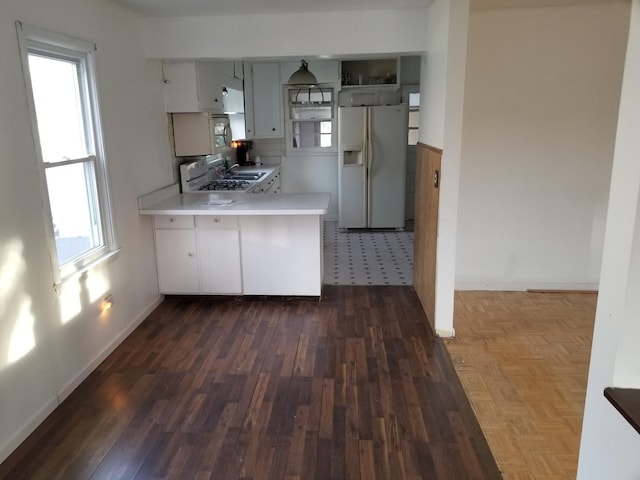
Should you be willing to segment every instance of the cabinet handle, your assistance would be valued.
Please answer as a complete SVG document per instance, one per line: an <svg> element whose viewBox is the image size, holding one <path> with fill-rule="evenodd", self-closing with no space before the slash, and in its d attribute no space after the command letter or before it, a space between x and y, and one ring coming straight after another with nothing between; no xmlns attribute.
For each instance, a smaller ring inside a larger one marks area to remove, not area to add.
<svg viewBox="0 0 640 480"><path fill-rule="evenodd" d="M171 218L169 219L170 223L174 223L175 219L173 218Z"/></svg>
<svg viewBox="0 0 640 480"><path fill-rule="evenodd" d="M194 257L194 254L190 252L188 254L189 257Z"/></svg>
<svg viewBox="0 0 640 480"><path fill-rule="evenodd" d="M220 219L219 218L215 218L213 219L214 223L219 223L220 221Z"/></svg>
<svg viewBox="0 0 640 480"><path fill-rule="evenodd" d="M272 127L272 131L276 131L276 130L275 126L273 129Z"/></svg>

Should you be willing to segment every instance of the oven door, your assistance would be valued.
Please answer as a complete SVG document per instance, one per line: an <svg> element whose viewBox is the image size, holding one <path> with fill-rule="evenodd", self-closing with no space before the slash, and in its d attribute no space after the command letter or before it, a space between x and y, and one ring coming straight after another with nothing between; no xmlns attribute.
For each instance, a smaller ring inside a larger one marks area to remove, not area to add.
<svg viewBox="0 0 640 480"><path fill-rule="evenodd" d="M210 125L210 131L213 154L222 153L228 151L231 147L232 135L229 118L226 116L211 116L209 121Z"/></svg>

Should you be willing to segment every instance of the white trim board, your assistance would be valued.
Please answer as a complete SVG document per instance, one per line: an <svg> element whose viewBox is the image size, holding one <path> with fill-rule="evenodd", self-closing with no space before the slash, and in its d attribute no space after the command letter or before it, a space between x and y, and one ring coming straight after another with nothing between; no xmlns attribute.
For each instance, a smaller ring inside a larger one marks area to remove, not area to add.
<svg viewBox="0 0 640 480"><path fill-rule="evenodd" d="M597 291L600 284L587 282L583 283L566 283L552 282L548 283L542 282L456 282L455 286L455 290L506 291L523 291L532 290L555 291Z"/></svg>

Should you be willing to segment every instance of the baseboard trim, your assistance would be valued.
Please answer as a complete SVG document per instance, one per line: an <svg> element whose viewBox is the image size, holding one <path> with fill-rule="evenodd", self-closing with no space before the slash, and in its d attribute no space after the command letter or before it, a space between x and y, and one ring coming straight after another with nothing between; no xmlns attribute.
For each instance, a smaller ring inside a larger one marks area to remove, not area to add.
<svg viewBox="0 0 640 480"><path fill-rule="evenodd" d="M436 336L444 338L451 338L455 337L455 330L453 327L451 330L447 329L437 329L435 330Z"/></svg>
<svg viewBox="0 0 640 480"><path fill-rule="evenodd" d="M597 294L599 290L595 289L590 290L572 289L568 290L564 289L527 289L527 293L546 293L565 294L569 293L574 294Z"/></svg>
<svg viewBox="0 0 640 480"><path fill-rule="evenodd" d="M59 406L57 396L52 396L36 414L32 416L12 438L0 447L0 463L4 462L26 439L30 434L34 432L39 425Z"/></svg>
<svg viewBox="0 0 640 480"><path fill-rule="evenodd" d="M0 463L7 459L12 452L17 449L58 406L90 375L101 362L117 348L148 316L163 301L164 297L160 295L151 302L135 319L130 325L126 328L111 342L84 368L72 379L63 386L56 395L51 397L38 412L37 412L28 420L23 425L4 445L0 446Z"/></svg>
<svg viewBox="0 0 640 480"><path fill-rule="evenodd" d="M130 324L110 343L84 368L73 378L68 382L59 390L58 395L59 403L62 403L99 365L127 338L149 315L162 301L165 298L161 295L149 304L134 320L131 324Z"/></svg>
<svg viewBox="0 0 640 480"><path fill-rule="evenodd" d="M537 283L533 282L529 283L503 282L456 282L455 286L455 290L504 291L516 291L570 293L581 292L597 292L599 287L598 283Z"/></svg>

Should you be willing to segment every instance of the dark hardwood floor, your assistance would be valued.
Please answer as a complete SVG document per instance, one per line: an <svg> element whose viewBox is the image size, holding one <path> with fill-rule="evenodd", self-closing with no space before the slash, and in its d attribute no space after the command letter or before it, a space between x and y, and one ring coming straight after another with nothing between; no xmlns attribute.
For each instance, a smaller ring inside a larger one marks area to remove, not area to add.
<svg viewBox="0 0 640 480"><path fill-rule="evenodd" d="M412 287L372 287L326 286L322 299L225 298L219 297L169 297L124 341L0 467L2 479L285 479L454 479L497 479L501 477L441 340L433 336Z"/></svg>

